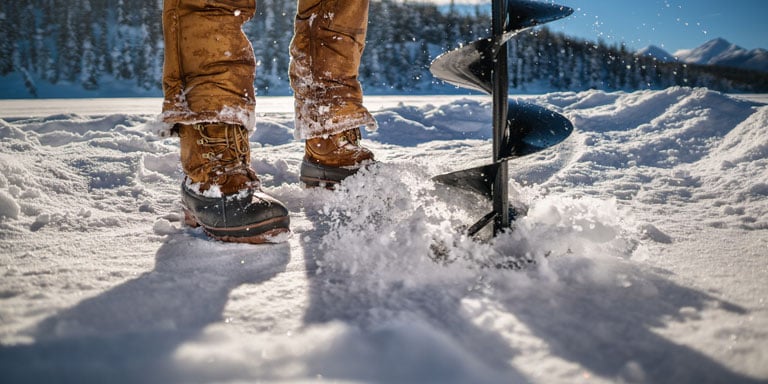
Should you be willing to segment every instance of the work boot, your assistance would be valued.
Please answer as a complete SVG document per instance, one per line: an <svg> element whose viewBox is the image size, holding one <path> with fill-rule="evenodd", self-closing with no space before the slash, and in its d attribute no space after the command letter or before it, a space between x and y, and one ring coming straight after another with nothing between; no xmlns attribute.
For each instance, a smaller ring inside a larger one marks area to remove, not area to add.
<svg viewBox="0 0 768 384"><path fill-rule="evenodd" d="M358 171L361 167L373 163L374 155L370 150L360 145L361 133L359 127L336 134L307 139L305 145L305 154L300 171L300 180L306 185L311 187L320 186L332 187Z"/></svg>
<svg viewBox="0 0 768 384"><path fill-rule="evenodd" d="M176 124L181 142L181 163L186 176L182 186L182 204L185 214L185 222L192 227L202 226L208 235L218 240L230 242L252 243L256 244L274 241L275 236L289 231L289 222L288 211L284 205L262 191L260 181L255 172L250 166L250 149L247 130L239 125L220 123L208 123L189 125Z"/></svg>

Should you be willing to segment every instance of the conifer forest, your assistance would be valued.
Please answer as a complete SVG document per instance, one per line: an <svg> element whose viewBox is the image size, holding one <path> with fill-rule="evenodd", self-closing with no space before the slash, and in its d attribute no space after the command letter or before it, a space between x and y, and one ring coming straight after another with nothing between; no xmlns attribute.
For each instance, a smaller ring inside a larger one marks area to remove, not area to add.
<svg viewBox="0 0 768 384"><path fill-rule="evenodd" d="M161 19L162 0L28 0L0 2L0 77L15 73L22 75L28 92L34 97L37 83L76 84L85 89L98 89L112 82L121 82L160 94L163 54ZM622 45L609 45L603 42L577 39L545 29L534 29L518 35L509 43L510 85L515 92L532 93L556 91L661 89L676 85L707 88L725 92L768 92L768 74L738 69L660 62L650 57L639 56ZM430 62L441 53L465 43L489 36L490 18L488 7L462 8L392 0L372 0L367 43L359 78L368 93L417 93L424 94L465 92L432 77L428 69ZM257 0L257 15L243 27L254 47L258 62L256 86L260 95L290 94L287 74L289 62L288 48L292 35L296 0Z"/></svg>

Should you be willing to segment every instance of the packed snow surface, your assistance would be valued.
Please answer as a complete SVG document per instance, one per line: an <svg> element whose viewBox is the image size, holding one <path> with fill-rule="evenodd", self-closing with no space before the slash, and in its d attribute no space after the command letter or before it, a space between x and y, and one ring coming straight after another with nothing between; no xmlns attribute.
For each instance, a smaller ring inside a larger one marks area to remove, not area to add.
<svg viewBox="0 0 768 384"><path fill-rule="evenodd" d="M664 91L557 93L526 98L568 116L575 124L575 134L560 146L510 162L511 201L529 212L511 230L488 242L472 241L460 233L489 210L488 203L474 194L434 184L431 176L482 164L490 158L490 101L485 99L437 96L426 102L405 102L374 109L381 128L364 142L375 151L379 164L345 181L338 190L304 189L297 180L303 145L293 141L290 98L261 113L257 130L252 137L252 160L267 190L290 207L293 234L278 245L240 245L217 242L181 224L178 201L181 178L177 139L158 137L155 110L86 114L36 112L42 105L20 106L0 122L0 382L190 383L225 382L554 383L594 382L687 383L744 383L768 381L768 105L701 89L672 88ZM489 267L520 258L535 261L518 271Z"/></svg>

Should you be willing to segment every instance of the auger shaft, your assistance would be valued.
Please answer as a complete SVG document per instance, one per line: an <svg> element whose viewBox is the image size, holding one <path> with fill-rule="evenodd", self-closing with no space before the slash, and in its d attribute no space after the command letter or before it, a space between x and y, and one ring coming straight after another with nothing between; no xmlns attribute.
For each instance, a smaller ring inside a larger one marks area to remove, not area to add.
<svg viewBox="0 0 768 384"><path fill-rule="evenodd" d="M492 72L493 100L493 161L499 163L499 168L494 181L493 192L493 210L496 214L494 221L494 235L506 228L510 227L510 222L508 192L508 165L506 160L502 158L503 154L503 147L508 141L509 130L507 128L508 102L508 78L507 45L502 43L495 58ZM495 40L500 41L505 31L507 16L507 0L493 0L492 7L492 33Z"/></svg>
<svg viewBox="0 0 768 384"><path fill-rule="evenodd" d="M441 55L431 64L431 71L438 78L458 86L487 93L492 96L493 152L493 163L481 166L436 176L435 180L450 186L457 186L480 194L492 200L493 210L467 229L467 234L472 237L492 222L494 236L510 226L512 218L509 201L509 179L508 160L538 152L562 142L571 134L573 127L570 121L561 115L542 107L513 100L509 102L508 85L507 41L523 30L568 16L574 10L559 5L528 0L492 0L492 37L478 40Z"/></svg>

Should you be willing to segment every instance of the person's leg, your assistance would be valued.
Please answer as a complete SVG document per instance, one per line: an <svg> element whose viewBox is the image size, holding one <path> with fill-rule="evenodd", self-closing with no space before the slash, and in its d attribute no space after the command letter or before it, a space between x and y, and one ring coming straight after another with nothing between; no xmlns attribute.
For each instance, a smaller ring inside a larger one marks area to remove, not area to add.
<svg viewBox="0 0 768 384"><path fill-rule="evenodd" d="M163 121L180 136L181 163L186 177L182 186L182 203L188 225L202 226L209 235L222 241L257 243L270 241L274 235L288 231L289 221L287 209L278 201L262 192L259 179L250 165L249 133L254 127L254 85L255 60L251 46L240 27L254 14L255 0L165 0L163 18L165 45Z"/></svg>
<svg viewBox="0 0 768 384"><path fill-rule="evenodd" d="M254 91L255 61L252 47L242 30L242 25L252 17L255 11L255 0L164 0L163 20L165 47L165 60L163 70L163 86L165 98L163 106L163 120L171 125L175 123L190 124L206 122L222 122L241 125L252 131L255 125L254 115L255 97Z"/></svg>
<svg viewBox="0 0 768 384"><path fill-rule="evenodd" d="M310 185L322 183L336 183L356 171L359 166L373 160L373 154L367 149L360 146L360 126L375 131L377 122L363 105L363 92L357 76L365 42L368 18L368 0L298 0L294 37L290 49L291 56L290 79L295 95L296 124L295 133L297 138L306 140L304 161L301 170L301 180Z"/></svg>

